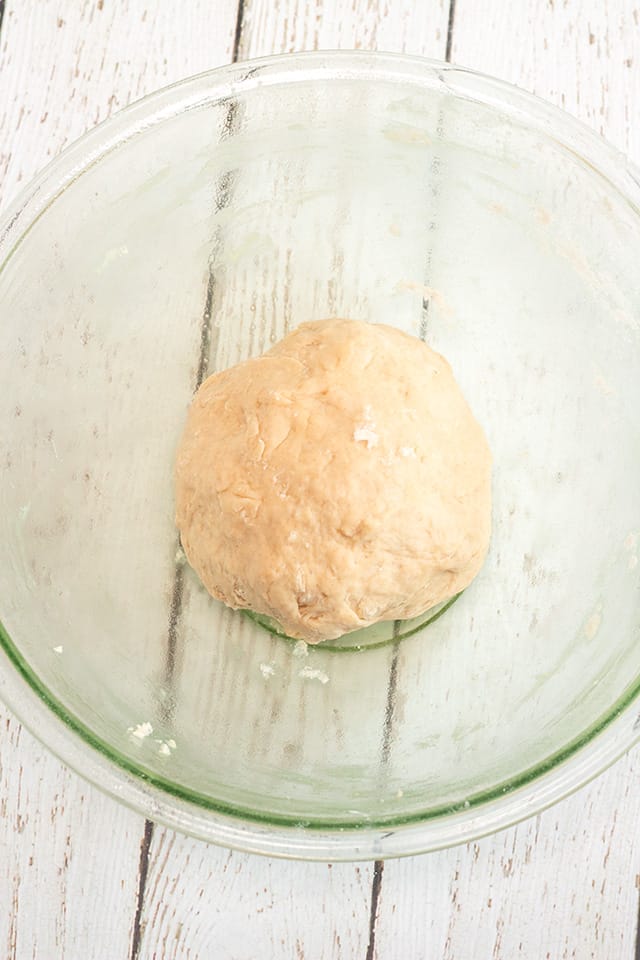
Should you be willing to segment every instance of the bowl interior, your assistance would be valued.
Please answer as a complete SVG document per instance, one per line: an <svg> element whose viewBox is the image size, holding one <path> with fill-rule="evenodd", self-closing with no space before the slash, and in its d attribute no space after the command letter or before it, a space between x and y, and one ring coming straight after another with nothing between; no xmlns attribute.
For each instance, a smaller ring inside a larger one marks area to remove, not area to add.
<svg viewBox="0 0 640 960"><path fill-rule="evenodd" d="M76 175L20 237L1 269L0 432L0 613L6 650L64 715L119 764L202 806L276 823L340 826L399 823L477 806L537 775L600 728L635 692L640 674L639 532L640 396L640 217L616 186L550 132L476 88L464 92L427 66L412 78L327 75L247 81L232 96L215 93L178 115L156 116ZM173 519L172 465L177 442L193 390L204 375L263 351L301 321L336 315L389 323L424 338L447 356L494 449L494 539L479 578L443 615L407 639L359 650L297 647L209 598L180 555Z"/></svg>

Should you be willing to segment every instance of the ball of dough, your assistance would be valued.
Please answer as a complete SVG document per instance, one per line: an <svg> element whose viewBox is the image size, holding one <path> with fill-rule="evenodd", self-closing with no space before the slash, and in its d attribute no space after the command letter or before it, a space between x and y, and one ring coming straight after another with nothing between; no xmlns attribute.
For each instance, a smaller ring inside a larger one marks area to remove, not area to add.
<svg viewBox="0 0 640 960"><path fill-rule="evenodd" d="M472 414L445 359L422 342L389 326L336 319L302 324L262 356L210 376L199 389L189 411L176 466L177 524L186 556L210 594L234 608L246 608L276 618L289 636L316 643L383 620L413 618L466 587L481 567L490 539L491 456L485 436Z"/></svg>

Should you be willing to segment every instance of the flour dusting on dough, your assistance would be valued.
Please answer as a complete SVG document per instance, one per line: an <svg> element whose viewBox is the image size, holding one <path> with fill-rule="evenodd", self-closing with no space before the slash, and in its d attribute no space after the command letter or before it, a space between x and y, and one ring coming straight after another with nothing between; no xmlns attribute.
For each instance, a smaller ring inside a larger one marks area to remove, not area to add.
<svg viewBox="0 0 640 960"><path fill-rule="evenodd" d="M364 409L362 420L363 422L354 429L353 439L357 442L364 442L368 450L377 446L379 441L379 436L376 430L376 425L374 420L371 406L367 404Z"/></svg>
<svg viewBox="0 0 640 960"><path fill-rule="evenodd" d="M365 442L368 450L378 445L379 437L371 427L365 425L365 426L356 427L354 431L353 437L356 442Z"/></svg>

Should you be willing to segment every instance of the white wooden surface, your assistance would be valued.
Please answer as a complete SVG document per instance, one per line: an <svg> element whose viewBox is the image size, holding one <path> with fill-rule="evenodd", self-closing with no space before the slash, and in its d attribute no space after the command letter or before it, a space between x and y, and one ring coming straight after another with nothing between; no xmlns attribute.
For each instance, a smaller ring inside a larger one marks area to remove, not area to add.
<svg viewBox="0 0 640 960"><path fill-rule="evenodd" d="M585 958L638 960L637 927L639 887L640 753L635 751L577 795L531 821L467 847L380 865L295 864L230 853L147 824L66 770L0 706L0 957L14 958L289 958L495 958ZM397 0L243 0L192 0L188 2L129 0L0 0L4 15L0 29L0 206L4 206L27 179L71 140L125 104L161 85L232 59L316 47L400 50L444 58L500 76L535 92L583 119L640 163L640 3L633 0L511 0Z"/></svg>

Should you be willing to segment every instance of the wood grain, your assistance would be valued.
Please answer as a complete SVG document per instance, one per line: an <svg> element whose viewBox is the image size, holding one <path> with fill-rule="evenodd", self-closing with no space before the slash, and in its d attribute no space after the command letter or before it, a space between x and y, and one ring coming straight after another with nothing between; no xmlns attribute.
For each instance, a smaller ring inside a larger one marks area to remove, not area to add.
<svg viewBox="0 0 640 960"><path fill-rule="evenodd" d="M84 0L63 6L53 0L33 0L23 3L9 1L6 6L0 39L0 208L5 205L18 188L71 141L129 103L162 86L229 61L231 56L236 22L237 0L217 0L213 14L210 3L189 3L178 18L175 5L167 1L148 3L126 0L105 3L98 0Z"/></svg>
<svg viewBox="0 0 640 960"><path fill-rule="evenodd" d="M27 180L65 145L127 103L164 84L229 60L236 23L236 2L219 3L213 19L207 4L196 4L177 19L173 3L138 4L121 1L117 3L86 2L64 8L54 2L7 3L0 38L0 196L2 207ZM0 954L9 957L103 957L107 948L115 956L128 956L135 916L143 820L88 786L39 746L4 709L0 709Z"/></svg>
<svg viewBox="0 0 640 960"><path fill-rule="evenodd" d="M153 837L143 917L141 956L153 956L186 957L195 937L203 952L223 943L232 957L252 957L260 953L260 943L270 943L266 952L284 956L363 956L373 943L370 930L373 867L335 865L328 875L327 867L256 860L241 854L226 855L209 847L207 857L194 842L157 828ZM368 48L405 49L433 56L444 54L448 6L437 2L420 5L405 3L391 12L384 4L356 2L348 13L338 4L284 6L245 0L239 47L243 57L305 49L353 46ZM281 271L278 264L252 269L258 275L280 276L290 293L282 303L282 290L257 291L252 316L259 330L282 333L290 311L295 319L296 291L284 257ZM194 891L190 888L178 889L176 878L189 873L196 853L200 856L204 890L217 879L216 889L231 911L234 896L236 921L223 922L189 903ZM203 693L207 714L218 702L231 707L238 694L233 695L233 669L217 670L222 685L214 698L209 690ZM226 291L216 309L225 310L226 297L240 316L238 298L251 299L250 292L254 283L249 275L238 293ZM262 906L253 913L246 905L262 892L280 906L270 910L267 927L263 928ZM237 347L235 334L232 343L216 342L216 350L222 353L223 366L240 358L226 354ZM253 919L242 942L237 941L237 916ZM184 605L192 619L199 597L188 590ZM183 671L198 651L185 649ZM232 866L240 879L235 887L227 875ZM277 644L266 659L271 660L283 651ZM165 891L169 883L172 893L169 908ZM327 891L326 876L331 877L331 888ZM316 304L321 313L328 305ZM234 245L243 248L241 236ZM320 915L314 905L322 902Z"/></svg>
<svg viewBox="0 0 640 960"><path fill-rule="evenodd" d="M517 827L467 847L385 865L376 935L376 957L391 957L398 937L404 937L407 956L455 958L467 956L473 941L473 955L503 960L514 957L579 958L592 957L601 960L635 956L640 860L633 842L640 810L640 796L635 788L640 754L637 749L599 779L562 804ZM632 4L588 2L558 3L518 2L518 15L505 15L505 7L497 1L479 5L471 0L456 0L451 49L452 61L507 79L570 111L638 160L640 117L640 26Z"/></svg>
<svg viewBox="0 0 640 960"><path fill-rule="evenodd" d="M161 829L154 838L143 918L142 957L175 960L179 958L217 956L239 960L252 960L259 957L339 958L364 957L367 948L369 905L372 865L337 865L296 863L258 858L218 849Z"/></svg>
<svg viewBox="0 0 640 960"><path fill-rule="evenodd" d="M0 713L0 957L54 957L67 958L104 956L98 944L109 943L113 956L127 957L132 926L142 818L120 806L67 770L2 709Z"/></svg>
<svg viewBox="0 0 640 960"><path fill-rule="evenodd" d="M637 162L640 158L640 5L634 0L586 0L556 1L518 0L508 16L501 0L456 0L451 57L453 62L491 74L522 87L555 104L586 123Z"/></svg>
<svg viewBox="0 0 640 960"><path fill-rule="evenodd" d="M49 755L0 707L0 954L13 958L128 956L138 910L138 958L272 957L492 958L533 957L611 960L634 956L640 860L635 841L640 810L637 750L573 798L517 827L467 847L386 864L379 870L371 938L373 866L290 864L219 850L158 827L145 832L142 820L88 786ZM363 47L445 56L449 15L448 1L372 0L249 0L236 37L236 0L194 0L177 14L175 3L163 0L147 5L125 0L60 5L51 0L7 1L0 37L0 202L3 207L39 167L83 131L155 87L231 59L235 42L240 57L313 48ZM640 12L632 0L517 1L507 12L501 0L456 0L450 42L452 60L508 79L566 108L640 160ZM141 842L149 840L146 874L140 884Z"/></svg>
<svg viewBox="0 0 640 960"><path fill-rule="evenodd" d="M244 58L317 49L358 49L403 52L441 59L445 54L449 5L448 0L426 0L417 4L411 0L395 0L391 4L381 0L352 0L348 3L335 0L245 0L239 54Z"/></svg>
<svg viewBox="0 0 640 960"><path fill-rule="evenodd" d="M468 956L469 943L474 942L474 956L508 960L515 957L539 957L554 960L591 957L603 960L634 956L640 855L635 842L637 820L640 810L636 788L640 756L637 749L596 782L554 808L507 831L460 848L411 859L386 863L377 930L377 957L393 957L394 945L402 936L407 957L439 957L445 960Z"/></svg>

